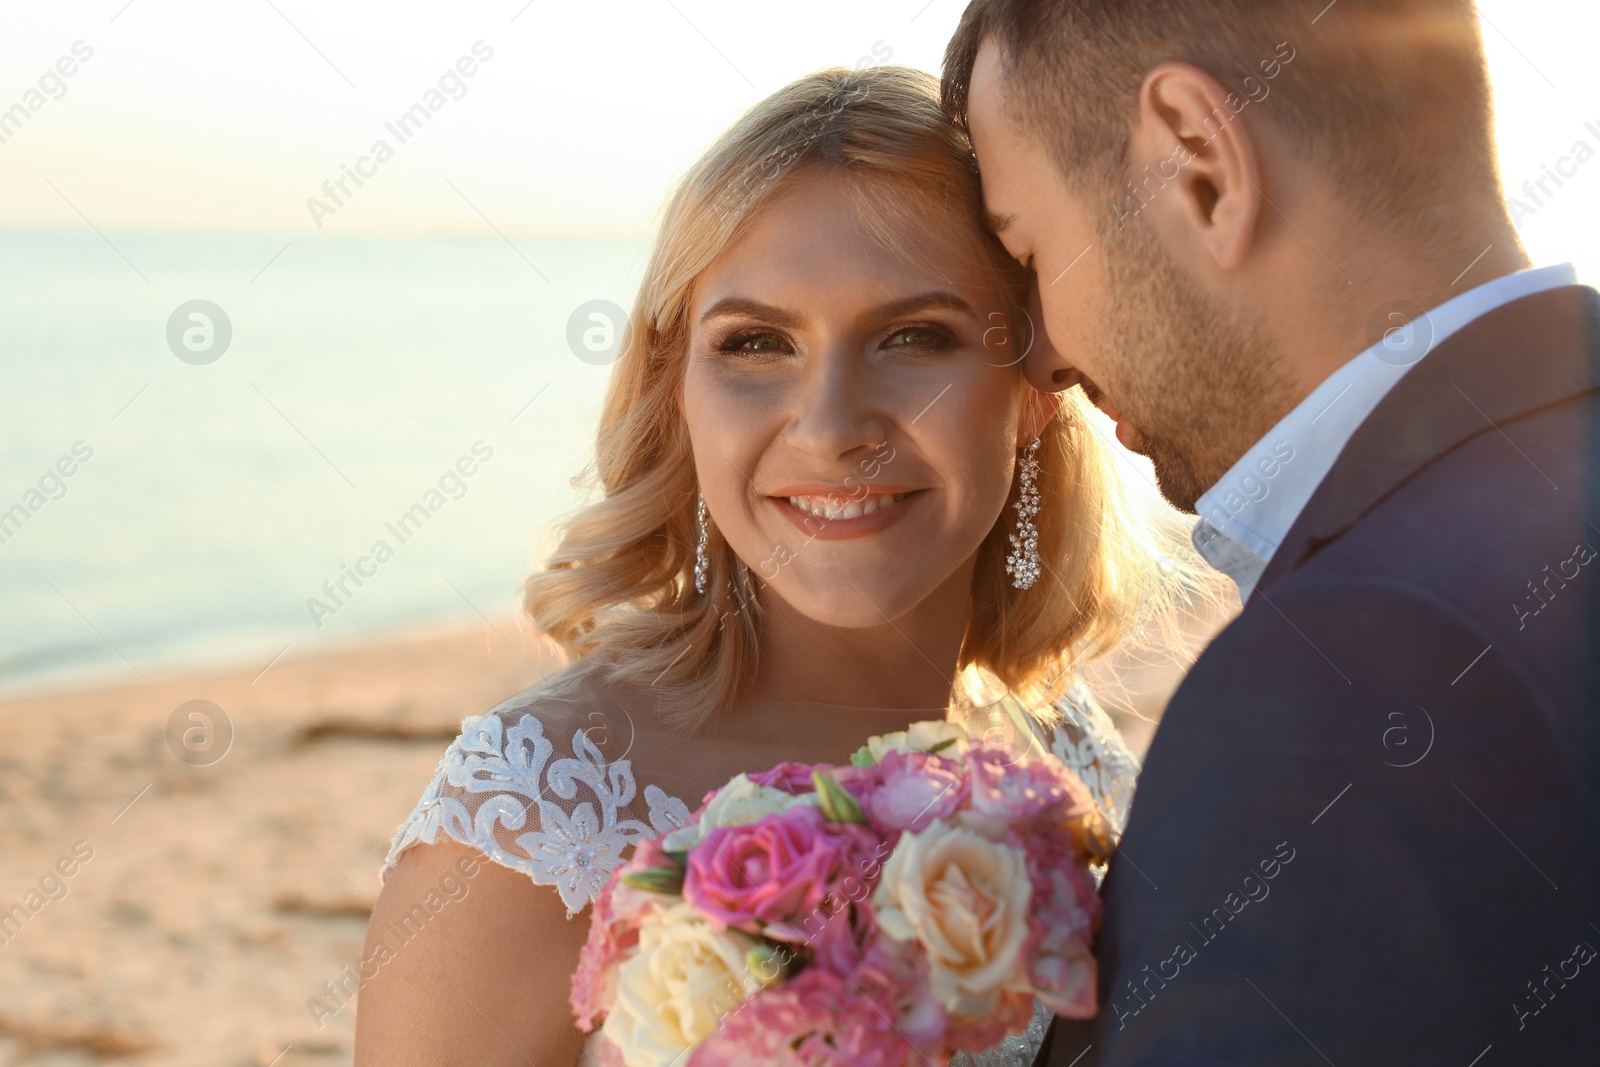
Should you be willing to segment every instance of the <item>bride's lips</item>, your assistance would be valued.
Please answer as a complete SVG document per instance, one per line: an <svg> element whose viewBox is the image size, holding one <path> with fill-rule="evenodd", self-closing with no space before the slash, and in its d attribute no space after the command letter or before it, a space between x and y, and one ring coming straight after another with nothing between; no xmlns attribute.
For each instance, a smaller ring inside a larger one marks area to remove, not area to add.
<svg viewBox="0 0 1600 1067"><path fill-rule="evenodd" d="M844 487L812 483L784 486L768 496L782 516L810 539L823 540L845 540L869 536L881 532L900 520L927 490L903 486L879 485ZM837 513L847 511L867 513L846 516Z"/></svg>

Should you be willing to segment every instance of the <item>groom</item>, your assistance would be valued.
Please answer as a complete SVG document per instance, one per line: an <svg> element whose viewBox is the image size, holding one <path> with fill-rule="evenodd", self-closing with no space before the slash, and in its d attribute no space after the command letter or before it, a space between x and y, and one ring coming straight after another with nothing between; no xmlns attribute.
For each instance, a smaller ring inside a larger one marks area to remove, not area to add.
<svg viewBox="0 0 1600 1067"><path fill-rule="evenodd" d="M1120 441L1150 458L1166 499L1196 515L1195 548L1239 586L1244 611L1211 644L1173 699L1151 750L1107 894L1100 948L1102 1012L1092 1025L1057 1023L1038 1062L1052 1066L1442 1064L1468 1066L1600 1063L1600 300L1563 265L1532 271L1507 214L1493 157L1488 84L1474 6L1459 0L975 0L947 53L945 102L973 136L993 229L1035 275L1050 348L1034 351L1027 372L1042 389L1082 386L1116 422Z"/></svg>

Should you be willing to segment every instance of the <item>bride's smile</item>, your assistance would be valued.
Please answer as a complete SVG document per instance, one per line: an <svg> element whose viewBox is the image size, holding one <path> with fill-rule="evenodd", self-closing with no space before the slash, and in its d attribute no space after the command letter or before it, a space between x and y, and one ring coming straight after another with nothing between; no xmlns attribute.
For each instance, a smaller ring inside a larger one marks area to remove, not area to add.
<svg viewBox="0 0 1600 1067"><path fill-rule="evenodd" d="M909 503L923 493L923 489L874 487L874 491L864 492L856 482L850 485L824 486L791 486L770 495L781 513L810 539L840 540L873 535L903 517Z"/></svg>

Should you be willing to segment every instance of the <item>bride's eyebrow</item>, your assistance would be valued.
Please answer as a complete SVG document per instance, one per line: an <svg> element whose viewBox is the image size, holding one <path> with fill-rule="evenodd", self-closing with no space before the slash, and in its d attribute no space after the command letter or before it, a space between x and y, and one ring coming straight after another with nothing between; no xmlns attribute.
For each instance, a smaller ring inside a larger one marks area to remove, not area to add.
<svg viewBox="0 0 1600 1067"><path fill-rule="evenodd" d="M933 290L879 306L870 313L870 317L876 319L893 319L932 309L943 309L956 311L976 317L977 313L970 303L953 292L946 290Z"/></svg>
<svg viewBox="0 0 1600 1067"><path fill-rule="evenodd" d="M970 303L955 293L947 290L934 290L899 299L872 309L862 317L875 321L893 319L932 309L947 309L973 316L977 314ZM702 315L699 321L703 324L720 317L739 316L759 319L782 328L799 328L803 318L790 311L746 297L727 297L713 303Z"/></svg>
<svg viewBox="0 0 1600 1067"><path fill-rule="evenodd" d="M699 322L703 324L715 318L730 316L742 316L764 320L774 325L786 328L797 328L801 322L800 317L784 309L749 298L739 297L726 297L712 304L702 315Z"/></svg>

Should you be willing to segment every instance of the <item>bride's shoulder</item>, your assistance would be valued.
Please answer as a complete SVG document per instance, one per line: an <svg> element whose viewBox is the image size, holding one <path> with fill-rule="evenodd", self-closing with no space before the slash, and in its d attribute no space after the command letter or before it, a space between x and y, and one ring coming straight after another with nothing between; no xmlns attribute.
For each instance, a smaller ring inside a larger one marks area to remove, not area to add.
<svg viewBox="0 0 1600 1067"><path fill-rule="evenodd" d="M528 875L535 883L556 887L571 914L591 901L637 839L661 835L688 819L688 806L647 781L641 790L632 757L642 737L655 729L652 716L644 714L638 696L611 685L598 664L582 660L482 713L465 719L409 818L396 831L385 864L385 873L408 847L438 841L441 834L478 850L490 859Z"/></svg>

